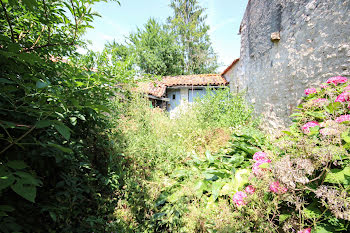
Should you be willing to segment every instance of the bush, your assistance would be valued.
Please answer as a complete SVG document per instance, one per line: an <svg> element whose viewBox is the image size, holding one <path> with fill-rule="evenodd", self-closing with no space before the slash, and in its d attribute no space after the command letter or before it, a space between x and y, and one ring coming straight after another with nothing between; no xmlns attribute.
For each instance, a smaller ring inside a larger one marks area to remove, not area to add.
<svg viewBox="0 0 350 233"><path fill-rule="evenodd" d="M246 216L246 221L253 223L250 231L256 231L256 227L272 231L326 232L349 231L349 222L350 218L349 211L349 179L350 175L349 156L349 125L350 121L348 103L350 94L347 79L343 77L332 77L318 89L312 88L305 90L306 97L293 115L294 119L289 131L285 131L286 136L280 138L272 144L275 146L269 148L263 147L266 153L255 154L252 169L253 174L249 183L255 187L255 191L253 195L240 199L244 202L243 207L236 206L240 214Z"/></svg>

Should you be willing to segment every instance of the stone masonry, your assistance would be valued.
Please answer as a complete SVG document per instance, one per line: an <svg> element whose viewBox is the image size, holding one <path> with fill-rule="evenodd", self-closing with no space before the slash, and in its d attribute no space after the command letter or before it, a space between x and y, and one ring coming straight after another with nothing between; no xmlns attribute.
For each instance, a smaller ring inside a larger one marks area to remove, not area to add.
<svg viewBox="0 0 350 233"><path fill-rule="evenodd" d="M253 103L257 112L263 114L269 128L278 128L286 126L290 123L289 116L303 95L304 89L317 86L332 76L340 76L350 77L350 0L250 0L240 27L241 39L241 50L240 59L225 76L230 80L230 88L234 91L246 90L248 100Z"/></svg>

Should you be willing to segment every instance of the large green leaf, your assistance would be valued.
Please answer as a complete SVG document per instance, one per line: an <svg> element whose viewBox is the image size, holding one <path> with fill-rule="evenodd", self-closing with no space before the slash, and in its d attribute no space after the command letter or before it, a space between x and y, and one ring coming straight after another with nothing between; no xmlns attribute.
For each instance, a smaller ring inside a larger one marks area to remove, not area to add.
<svg viewBox="0 0 350 233"><path fill-rule="evenodd" d="M1 175L0 180L0 190L2 190L8 187L14 183L15 179L15 177L11 174L7 175L4 175L6 176Z"/></svg>
<svg viewBox="0 0 350 233"><path fill-rule="evenodd" d="M28 184L21 182L21 179L11 186L12 190L22 197L29 201L33 202L33 203L35 202L36 192L36 187L33 185Z"/></svg>
<svg viewBox="0 0 350 233"><path fill-rule="evenodd" d="M7 162L6 166L7 165L9 167L17 170L18 169L23 169L28 167L28 166L24 161L20 160L15 160Z"/></svg>
<svg viewBox="0 0 350 233"><path fill-rule="evenodd" d="M47 145L53 147L54 147L62 151L62 152L69 153L73 153L73 152L70 148L64 147L60 145L52 143L49 142Z"/></svg>
<svg viewBox="0 0 350 233"><path fill-rule="evenodd" d="M40 89L48 87L49 84L45 82L41 81L37 81L36 83L36 87L39 89Z"/></svg>
<svg viewBox="0 0 350 233"><path fill-rule="evenodd" d="M336 184L340 184L349 185L350 183L350 167L348 166L343 169L331 169L329 173L327 173L327 174L324 181L330 183Z"/></svg>
<svg viewBox="0 0 350 233"><path fill-rule="evenodd" d="M55 121L54 126L59 133L67 140L71 139L70 138L71 133L70 132L70 128L63 124L64 123L59 122L56 122Z"/></svg>
<svg viewBox="0 0 350 233"><path fill-rule="evenodd" d="M49 126L53 124L53 122L49 120L41 120L37 122L35 126L37 127L35 128L44 128Z"/></svg>
<svg viewBox="0 0 350 233"><path fill-rule="evenodd" d="M14 174L20 178L18 179L16 179L25 184L35 185L33 186L38 186L42 184L40 180L35 178L34 176L27 172L19 171L15 172Z"/></svg>
<svg viewBox="0 0 350 233"><path fill-rule="evenodd" d="M224 180L220 180L215 182L214 182L211 187L211 190L214 202L217 199L220 193L221 189L226 183Z"/></svg>
<svg viewBox="0 0 350 233"><path fill-rule="evenodd" d="M312 203L305 208L303 210L304 213L307 218L311 219L315 219L319 218L322 214L322 212L318 207L318 203L316 202L314 202Z"/></svg>

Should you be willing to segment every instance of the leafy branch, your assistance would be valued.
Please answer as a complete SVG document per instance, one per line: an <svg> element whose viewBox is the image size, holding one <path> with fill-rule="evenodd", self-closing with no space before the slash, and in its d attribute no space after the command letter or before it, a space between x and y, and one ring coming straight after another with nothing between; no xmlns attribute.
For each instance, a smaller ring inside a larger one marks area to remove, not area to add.
<svg viewBox="0 0 350 233"><path fill-rule="evenodd" d="M10 28L11 34L11 39L13 43L15 43L15 39L13 29L11 24L10 21L6 8L2 0L1 0L1 4L4 11L5 16Z"/></svg>

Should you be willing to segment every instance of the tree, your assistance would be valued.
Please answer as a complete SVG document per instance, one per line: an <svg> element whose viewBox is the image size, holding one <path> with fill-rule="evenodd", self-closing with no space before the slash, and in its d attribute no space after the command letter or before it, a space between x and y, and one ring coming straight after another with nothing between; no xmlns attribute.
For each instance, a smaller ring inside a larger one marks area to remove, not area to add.
<svg viewBox="0 0 350 233"><path fill-rule="evenodd" d="M128 38L129 39L129 43L135 55L135 61L137 65L143 73L158 75L177 75L183 73L183 59L180 46L176 42L175 35L164 26L160 24L154 19L150 18L144 26L143 28L138 28L136 33L131 33Z"/></svg>
<svg viewBox="0 0 350 233"><path fill-rule="evenodd" d="M111 164L113 149L108 131L111 127L107 112L111 112L111 99L119 89L113 87L123 79L124 66L117 70L105 68L109 62L104 54L97 56L96 62L92 53L79 63L72 62L70 56L75 56L76 46L84 44L80 37L97 14L92 12L91 5L98 0L0 0L0 178L0 220L1 232L106 232L107 221L113 216L115 204L107 197L113 193L112 186L118 186L110 171L114 169ZM102 72L92 72L89 65L98 63ZM69 57L68 61L62 63L63 57ZM108 75L118 73L116 77Z"/></svg>
<svg viewBox="0 0 350 233"><path fill-rule="evenodd" d="M172 0L170 7L174 10L174 15L168 18L169 25L175 34L178 42L182 47L184 58L184 64L185 62L184 71L186 73L210 73L215 71L218 66L215 53L213 51L208 33L209 27L204 23L207 16L203 13L205 9L199 6L197 0Z"/></svg>

